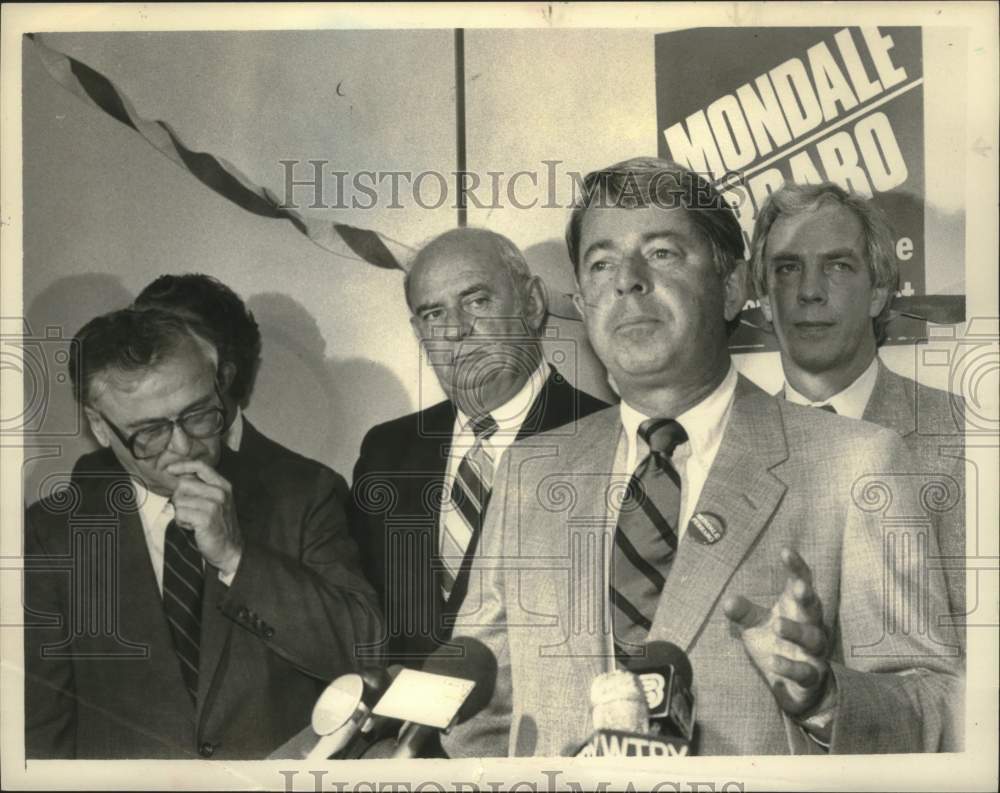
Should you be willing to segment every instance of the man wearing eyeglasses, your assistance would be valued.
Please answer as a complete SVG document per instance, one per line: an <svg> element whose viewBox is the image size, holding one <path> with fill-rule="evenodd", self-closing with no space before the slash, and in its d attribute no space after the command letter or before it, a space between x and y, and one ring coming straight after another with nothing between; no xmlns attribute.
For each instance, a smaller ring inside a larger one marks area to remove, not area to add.
<svg viewBox="0 0 1000 793"><path fill-rule="evenodd" d="M203 329L173 313L152 308L121 310L92 320L74 338L69 366L75 394L102 449L74 469L71 485L30 506L26 515L25 586L26 754L27 758L262 758L308 723L312 705L330 679L354 669L354 647L379 635L380 623L372 589L358 573L357 548L349 538L332 471L317 463L291 456L282 470L262 473L223 446L227 422L217 353Z"/></svg>

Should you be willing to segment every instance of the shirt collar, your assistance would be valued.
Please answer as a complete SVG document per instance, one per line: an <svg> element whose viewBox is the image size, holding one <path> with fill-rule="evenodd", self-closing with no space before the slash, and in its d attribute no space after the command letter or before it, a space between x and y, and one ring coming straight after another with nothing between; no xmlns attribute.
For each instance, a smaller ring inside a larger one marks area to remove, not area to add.
<svg viewBox="0 0 1000 793"><path fill-rule="evenodd" d="M144 528L148 531L156 524L169 501L169 497L160 495L149 490L137 479L133 478L132 482L135 490L137 505Z"/></svg>
<svg viewBox="0 0 1000 793"><path fill-rule="evenodd" d="M549 375L548 365L544 359L529 377L523 387L509 400L489 413L498 425L496 435L515 437L519 434L522 425L527 418L531 407ZM458 428L462 431L472 431L470 424L472 419L463 412L456 408Z"/></svg>
<svg viewBox="0 0 1000 793"><path fill-rule="evenodd" d="M241 444L244 426L241 408L237 406L234 420L225 434L224 439L225 445L231 450L235 452L239 451Z"/></svg>
<svg viewBox="0 0 1000 793"><path fill-rule="evenodd" d="M785 383L785 397L787 401L797 404L815 407L819 407L827 404L832 405L838 414L852 418L861 419L876 383L878 371L878 363L876 355L864 372L849 385L841 391L828 399L820 401L812 401L794 389L789 383Z"/></svg>
<svg viewBox="0 0 1000 793"><path fill-rule="evenodd" d="M681 424L687 434L691 457L700 458L712 455L712 449L717 449L724 431L737 384L737 373L731 362L727 374L717 387L705 398L682 414L673 418ZM620 404L621 419L629 444L642 449L642 453L635 456L633 465L637 465L649 453L645 443L638 435L639 424L651 417L642 413L630 405L623 399Z"/></svg>

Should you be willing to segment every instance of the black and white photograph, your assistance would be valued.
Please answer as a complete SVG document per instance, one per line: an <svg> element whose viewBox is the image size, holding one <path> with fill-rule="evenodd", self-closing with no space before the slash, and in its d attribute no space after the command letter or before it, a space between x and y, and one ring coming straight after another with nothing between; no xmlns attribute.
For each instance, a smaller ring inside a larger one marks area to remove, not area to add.
<svg viewBox="0 0 1000 793"><path fill-rule="evenodd" d="M2 772L4 789L491 790L996 790L1000 691L1000 300L998 296L998 8L994 3L530 3L6 4L2 11L2 165L0 305L0 592Z"/></svg>

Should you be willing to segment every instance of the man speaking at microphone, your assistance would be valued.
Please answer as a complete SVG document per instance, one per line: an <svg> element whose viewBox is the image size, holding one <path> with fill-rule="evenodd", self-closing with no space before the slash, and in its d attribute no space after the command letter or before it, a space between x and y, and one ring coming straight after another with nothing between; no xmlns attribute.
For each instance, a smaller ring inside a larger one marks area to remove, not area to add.
<svg viewBox="0 0 1000 793"><path fill-rule="evenodd" d="M357 572L357 549L349 538L332 471L310 460L289 457L282 469L264 476L221 443L227 424L222 395L230 384L204 329L169 312L153 308L119 310L92 320L75 336L69 364L75 394L103 451L74 469L71 485L30 506L26 516L25 575L26 756L30 758L261 758L308 723L313 704L329 679L355 668L354 646L374 640L381 628L373 591Z"/></svg>
<svg viewBox="0 0 1000 793"><path fill-rule="evenodd" d="M461 614L456 634L480 638L497 656L500 670L494 696L485 713L454 730L443 743L451 756L575 753L594 730L588 718L590 681L641 656L646 643L668 641L687 653L692 664L697 715L692 754L748 754L908 752L956 750L963 678L954 635L921 621L947 601L941 574L922 560L938 553L908 472L916 470L903 442L893 433L772 398L736 373L727 350L727 331L743 305L746 274L741 230L730 207L710 183L679 165L662 160L635 159L589 174L568 223L567 241L588 338L621 393L622 403L581 420L573 437L552 439L546 456L514 446L495 477L494 500L474 565L486 581L476 609Z"/></svg>

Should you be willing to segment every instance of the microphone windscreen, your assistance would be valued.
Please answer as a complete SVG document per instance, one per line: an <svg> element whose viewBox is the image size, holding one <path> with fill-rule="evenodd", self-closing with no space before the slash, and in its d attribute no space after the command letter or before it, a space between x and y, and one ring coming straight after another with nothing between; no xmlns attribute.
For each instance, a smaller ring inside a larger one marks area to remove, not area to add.
<svg viewBox="0 0 1000 793"><path fill-rule="evenodd" d="M315 733L321 736L331 734L347 722L356 712L363 699L364 682L360 674L350 673L339 677L329 684L317 700L312 711L311 724Z"/></svg>
<svg viewBox="0 0 1000 793"><path fill-rule="evenodd" d="M645 694L636 676L628 671L611 671L596 676L592 682L590 694L591 700L593 726L595 730L619 730L628 732L645 733L649 728L649 713Z"/></svg>
<svg viewBox="0 0 1000 793"><path fill-rule="evenodd" d="M457 723L462 723L478 713L489 703L494 691L497 673L497 661L493 653L481 642L471 637L457 637L436 649L425 661L422 670L426 672L474 681L475 686L462 705L457 714Z"/></svg>
<svg viewBox="0 0 1000 793"><path fill-rule="evenodd" d="M671 666L686 688L690 690L693 684L693 669L687 654L679 647L672 643L664 641L655 641L644 645L645 654L641 656L634 656L628 663L629 670L636 673L657 669L661 669L666 666Z"/></svg>

